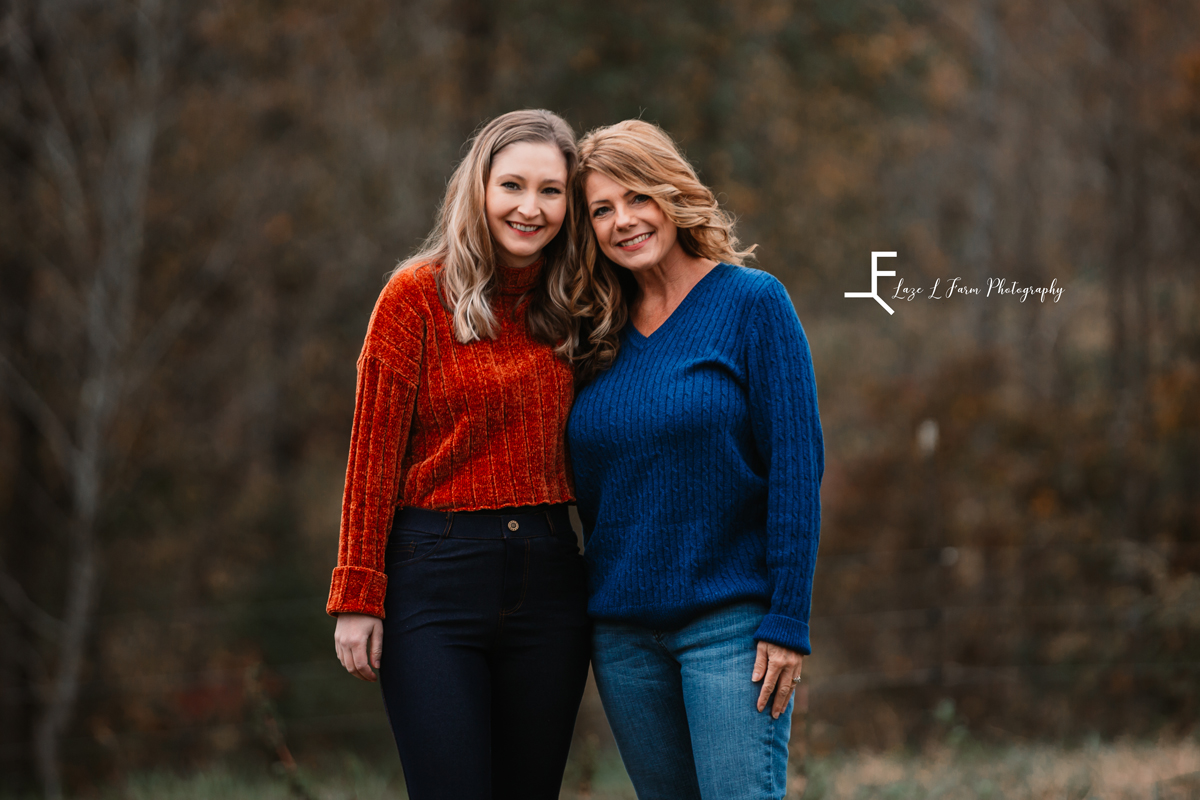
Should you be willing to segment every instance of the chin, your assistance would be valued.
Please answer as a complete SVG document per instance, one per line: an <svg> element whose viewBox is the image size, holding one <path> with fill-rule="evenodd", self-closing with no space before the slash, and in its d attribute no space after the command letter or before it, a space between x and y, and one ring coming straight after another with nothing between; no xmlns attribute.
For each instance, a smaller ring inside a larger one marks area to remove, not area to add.
<svg viewBox="0 0 1200 800"><path fill-rule="evenodd" d="M613 258L610 254L609 258L613 263L624 268L635 272L652 266L657 262L650 259L636 257L630 258L625 254L621 253L622 258Z"/></svg>
<svg viewBox="0 0 1200 800"><path fill-rule="evenodd" d="M508 247L504 248L506 254L515 259L521 260L532 258L540 254L543 248L539 245L531 246L525 243L522 243L526 245L522 247Z"/></svg>

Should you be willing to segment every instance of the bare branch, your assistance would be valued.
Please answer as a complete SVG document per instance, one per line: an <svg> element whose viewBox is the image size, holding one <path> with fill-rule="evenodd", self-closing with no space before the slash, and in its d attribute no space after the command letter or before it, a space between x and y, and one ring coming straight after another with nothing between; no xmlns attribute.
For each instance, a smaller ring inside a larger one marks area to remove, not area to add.
<svg viewBox="0 0 1200 800"><path fill-rule="evenodd" d="M1004 54L1016 57L1005 62L1007 66L1016 66L1037 79L1040 85L1066 107L1078 106L1078 99L1072 95L1062 86L1062 82L1038 63L1038 59L1030 55L1027 48L1014 39L1009 38L1005 40ZM937 29L942 35L947 36L976 52L982 47L978 33L966 22L955 18L953 4L935 4L930 6L937 24Z"/></svg>
<svg viewBox="0 0 1200 800"><path fill-rule="evenodd" d="M144 242L145 208L154 142L158 131L157 104L162 75L157 26L158 8L154 0L143 0L136 12L138 53L137 67L127 111L115 128L103 168L98 200L102 232L102 247L89 302L88 328L92 339L103 346L105 335L111 333L115 341L115 351L123 350L129 342L135 314L139 266ZM99 350L101 364L113 355L114 350Z"/></svg>
<svg viewBox="0 0 1200 800"><path fill-rule="evenodd" d="M44 136L34 138L44 147L63 203L63 217L73 255L81 263L86 263L90 256L91 242L86 213L86 197L80 168L73 145L45 75L33 57L32 43L13 13L5 21L4 37L12 55L18 79L22 87L35 103L40 105L47 118Z"/></svg>
<svg viewBox="0 0 1200 800"><path fill-rule="evenodd" d="M68 105L83 128L83 135L102 149L107 147L107 138L94 99L86 69L61 28L67 24L69 37L77 41L86 41L86 34L79 30L80 24L77 19L60 20L47 7L45 17L49 29L65 58L64 85Z"/></svg>
<svg viewBox="0 0 1200 800"><path fill-rule="evenodd" d="M1102 51L1106 52L1110 50L1110 45L1106 42L1104 37L1094 30L1090 23L1084 21L1084 17L1074 5L1068 0L1060 0L1060 4L1068 13L1068 14L1093 42L1100 47Z"/></svg>
<svg viewBox="0 0 1200 800"><path fill-rule="evenodd" d="M207 296L231 270L235 263L235 257L254 215L251 211L256 202L249 192L242 191L232 216L235 223L230 225L210 250L199 273L199 286L190 287L186 294L181 292L150 330L134 353L132 364L133 376L129 382L128 391L134 392L155 368L174 342L200 311Z"/></svg>
<svg viewBox="0 0 1200 800"><path fill-rule="evenodd" d="M16 617L40 636L50 641L57 641L62 629L62 622L46 612L32 600L28 596L18 581L8 574L4 564L0 561L0 597Z"/></svg>
<svg viewBox="0 0 1200 800"><path fill-rule="evenodd" d="M0 354L0 382L13 402L25 410L47 441L60 466L67 475L73 475L79 458L79 452L75 446L66 427L55 413L26 379L4 356Z"/></svg>
<svg viewBox="0 0 1200 800"><path fill-rule="evenodd" d="M1164 168L1163 173L1167 180L1175 182L1179 190L1179 195L1186 205L1190 207L1193 213L1193 219L1200 218L1200 183L1188 171L1172 168L1172 164L1165 158L1159 158Z"/></svg>
<svg viewBox="0 0 1200 800"><path fill-rule="evenodd" d="M68 313L81 317L86 307L83 299L80 295L78 289L60 265L35 244L30 246L30 252L36 262L45 272L60 297L66 300Z"/></svg>
<svg viewBox="0 0 1200 800"><path fill-rule="evenodd" d="M137 12L138 70L138 87L145 99L154 100L157 96L162 77L162 59L163 33L160 27L161 6L159 0L141 0Z"/></svg>
<svg viewBox="0 0 1200 800"><path fill-rule="evenodd" d="M77 507L75 523L72 527L69 543L68 591L65 599L58 668L49 688L44 710L35 725L34 740L34 755L43 779L44 793L48 798L62 798L61 738L74 710L78 695L87 639L91 627L98 595L98 558L94 527L95 506L84 497L82 507Z"/></svg>

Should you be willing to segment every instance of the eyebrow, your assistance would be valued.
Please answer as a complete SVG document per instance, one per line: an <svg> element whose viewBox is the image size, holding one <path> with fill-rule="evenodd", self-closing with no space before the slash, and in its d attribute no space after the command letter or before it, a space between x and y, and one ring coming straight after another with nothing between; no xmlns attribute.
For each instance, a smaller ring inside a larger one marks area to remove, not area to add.
<svg viewBox="0 0 1200 800"><path fill-rule="evenodd" d="M494 177L495 180L501 180L513 178L522 181L526 181L525 177L519 174L512 173L503 174ZM557 179L551 179L542 183L547 184L554 184L565 185L564 181Z"/></svg>
<svg viewBox="0 0 1200 800"><path fill-rule="evenodd" d="M590 208L598 204L609 203L610 201L606 198L602 198L592 202L587 206ZM625 193L620 196L623 198L627 198L631 195L643 194L633 189L628 189Z"/></svg>

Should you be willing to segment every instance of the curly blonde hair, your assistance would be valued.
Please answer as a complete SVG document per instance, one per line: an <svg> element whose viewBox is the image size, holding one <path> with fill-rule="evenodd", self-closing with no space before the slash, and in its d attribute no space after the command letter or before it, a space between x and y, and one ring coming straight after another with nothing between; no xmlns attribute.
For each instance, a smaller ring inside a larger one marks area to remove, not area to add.
<svg viewBox="0 0 1200 800"><path fill-rule="evenodd" d="M572 328L569 343L578 383L583 384L611 366L619 349L619 333L628 320L629 302L637 292L630 272L610 261L599 248L591 223L586 195L586 180L591 173L603 174L627 189L651 197L677 229L677 241L689 256L741 265L754 254L757 244L743 250L734 231L734 218L720 207L712 191L702 183L678 146L661 127L635 118L590 131L579 141L579 162L574 179L572 219L580 262L570 298Z"/></svg>
<svg viewBox="0 0 1200 800"><path fill-rule="evenodd" d="M497 256L486 218L486 186L495 156L507 146L521 142L545 143L558 148L566 160L568 187L572 181L578 162L574 133L568 122L548 110L536 109L510 112L488 122L471 138L469 151L452 174L433 229L418 251L400 263L392 274L422 263L436 264L439 294L445 308L452 313L452 326L457 340L463 343L495 337L499 326L490 300L496 283ZM531 336L544 343L554 345L559 356L569 358L572 327L568 315L570 289L577 258L572 225L566 224L543 250L544 263L538 284L532 290L525 316ZM567 220L572 219L573 194L567 193Z"/></svg>

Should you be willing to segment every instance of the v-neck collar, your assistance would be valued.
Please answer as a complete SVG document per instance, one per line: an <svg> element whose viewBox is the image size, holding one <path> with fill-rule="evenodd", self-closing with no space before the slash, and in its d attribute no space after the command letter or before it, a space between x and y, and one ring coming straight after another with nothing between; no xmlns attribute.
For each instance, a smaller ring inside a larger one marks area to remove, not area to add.
<svg viewBox="0 0 1200 800"><path fill-rule="evenodd" d="M626 343L639 349L651 343L668 337L664 336L676 320L681 317L695 296L701 293L706 284L711 283L714 275L719 272L732 268L728 263L720 262L707 272L688 292L676 307L660 325L648 335L642 334L633 322L631 314L626 323L624 330Z"/></svg>

